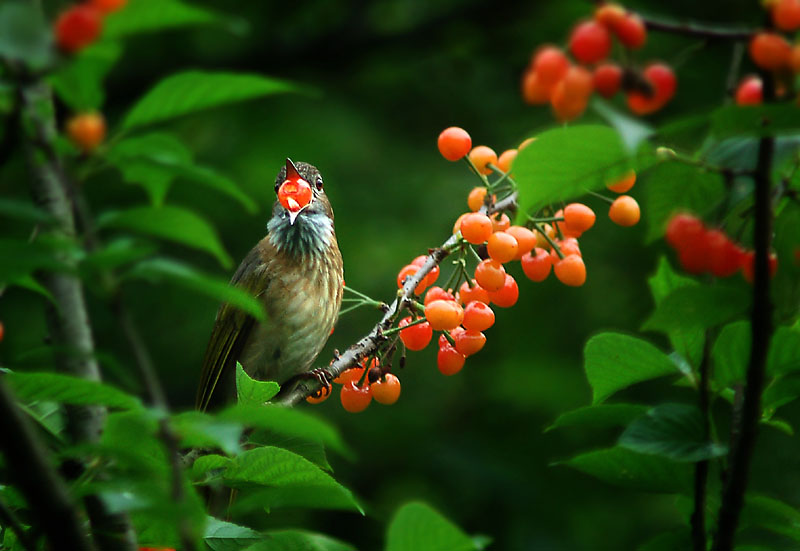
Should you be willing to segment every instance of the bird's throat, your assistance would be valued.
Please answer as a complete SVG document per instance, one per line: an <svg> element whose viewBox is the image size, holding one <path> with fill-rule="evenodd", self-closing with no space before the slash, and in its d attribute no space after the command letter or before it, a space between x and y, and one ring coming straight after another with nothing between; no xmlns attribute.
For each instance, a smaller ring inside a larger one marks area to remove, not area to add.
<svg viewBox="0 0 800 551"><path fill-rule="evenodd" d="M300 214L292 225L287 214L282 212L273 216L268 223L269 241L278 249L298 258L319 256L325 254L334 240L334 231L333 222L326 214L306 212Z"/></svg>

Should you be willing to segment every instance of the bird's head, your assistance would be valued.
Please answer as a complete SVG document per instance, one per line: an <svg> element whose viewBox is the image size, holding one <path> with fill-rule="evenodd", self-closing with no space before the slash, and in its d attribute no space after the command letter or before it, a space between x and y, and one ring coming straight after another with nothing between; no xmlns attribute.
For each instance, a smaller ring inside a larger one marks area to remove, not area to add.
<svg viewBox="0 0 800 551"><path fill-rule="evenodd" d="M294 225L299 216L324 215L332 219L333 215L331 206L324 192L323 179L318 169L310 164L302 162L294 163L287 157L285 165L278 173L275 183L275 190L278 198L272 215L288 219L290 225Z"/></svg>

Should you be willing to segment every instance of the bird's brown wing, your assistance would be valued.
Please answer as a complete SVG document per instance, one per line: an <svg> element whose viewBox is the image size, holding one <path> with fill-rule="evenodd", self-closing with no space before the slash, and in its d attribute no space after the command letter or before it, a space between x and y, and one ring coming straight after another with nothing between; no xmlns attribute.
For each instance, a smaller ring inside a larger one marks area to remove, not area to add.
<svg viewBox="0 0 800 551"><path fill-rule="evenodd" d="M227 303L220 306L205 355L199 388L196 399L196 409L205 411L213 399L223 398L219 395L221 381L231 380L238 360L256 322L255 318ZM253 248L240 265L232 278L231 283L257 297L262 294L269 282L263 269L263 262L258 246Z"/></svg>

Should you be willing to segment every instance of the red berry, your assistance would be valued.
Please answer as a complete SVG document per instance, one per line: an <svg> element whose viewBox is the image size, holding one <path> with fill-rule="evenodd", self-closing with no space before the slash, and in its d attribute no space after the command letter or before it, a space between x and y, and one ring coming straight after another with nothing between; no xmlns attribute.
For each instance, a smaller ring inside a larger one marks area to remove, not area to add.
<svg viewBox="0 0 800 551"><path fill-rule="evenodd" d="M737 105L756 105L761 104L763 100L762 83L761 78L755 75L751 75L744 78L740 83L736 91L735 100Z"/></svg>
<svg viewBox="0 0 800 551"><path fill-rule="evenodd" d="M462 220L460 228L462 235L469 243L476 244L482 244L490 237L493 232L493 227L492 220L484 214L475 212L467 214Z"/></svg>
<svg viewBox="0 0 800 551"><path fill-rule="evenodd" d="M775 71L784 68L790 64L792 51L791 47L784 37L779 34L772 32L762 32L755 35L751 40L749 46L749 53L754 63L761 68L770 71Z"/></svg>
<svg viewBox="0 0 800 551"><path fill-rule="evenodd" d="M482 332L473 330L462 330L457 332L453 332L453 336L455 343L454 348L461 354L466 357L473 355L482 349L486 341L486 337Z"/></svg>
<svg viewBox="0 0 800 551"><path fill-rule="evenodd" d="M544 90L551 90L553 86L565 76L570 64L569 60L562 50L554 46L544 46L537 51L534 57L532 66L536 76Z"/></svg>
<svg viewBox="0 0 800 551"><path fill-rule="evenodd" d="M490 300L488 291L484 290L473 278L471 288L469 283L465 281L461 286L459 290L459 299L462 304L467 305L471 302L478 301L488 304Z"/></svg>
<svg viewBox="0 0 800 551"><path fill-rule="evenodd" d="M434 300L450 300L455 301L454 295L438 286L430 288L426 294L424 301L424 305L426 305Z"/></svg>
<svg viewBox="0 0 800 551"><path fill-rule="evenodd" d="M506 274L504 284L499 290L493 292L489 292L491 302L497 306L504 308L508 308L516 304L519 297L519 288L514 278L510 274Z"/></svg>
<svg viewBox="0 0 800 551"><path fill-rule="evenodd" d="M334 383L339 384L345 384L352 381L357 383L361 379L364 374L365 368L364 366L360 366L347 369L334 379Z"/></svg>
<svg viewBox="0 0 800 551"><path fill-rule="evenodd" d="M495 321L495 315L491 308L486 303L479 301L472 301L465 306L464 315L464 319L462 323L463 327L468 330L483 331L491 327Z"/></svg>
<svg viewBox="0 0 800 551"><path fill-rule="evenodd" d="M754 271L755 251L749 251L743 254L741 267L743 275L746 281L752 284L754 281ZM768 265L770 277L774 276L777 270L778 258L773 252L768 255Z"/></svg>
<svg viewBox="0 0 800 551"><path fill-rule="evenodd" d="M594 17L597 22L611 29L625 17L627 13L624 7L618 4L610 3L603 3L595 10Z"/></svg>
<svg viewBox="0 0 800 551"><path fill-rule="evenodd" d="M549 102L553 86L546 86L542 81L538 73L529 69L523 75L522 84L521 82L523 100L528 104L533 105L537 105L544 104Z"/></svg>
<svg viewBox="0 0 800 551"><path fill-rule="evenodd" d="M450 376L456 374L463 368L465 361L465 356L457 351L449 342L445 341L445 343L441 344L437 355L437 365L440 372L446 376Z"/></svg>
<svg viewBox="0 0 800 551"><path fill-rule="evenodd" d="M641 115L652 113L662 108L674 95L677 85L677 81L673 71L670 67L662 63L655 63L648 66L643 73L643 77L649 82L653 89L652 96L640 91L633 91L628 93L627 99L629 108L636 114Z"/></svg>
<svg viewBox="0 0 800 551"><path fill-rule="evenodd" d="M566 121L574 119L581 115L585 110L593 88L593 74L583 67L576 66L569 69L566 75L554 88L551 97L551 105L556 116L559 120Z"/></svg>
<svg viewBox="0 0 800 551"><path fill-rule="evenodd" d="M800 0L777 0L772 6L772 19L776 27L785 31L794 31L800 28Z"/></svg>
<svg viewBox="0 0 800 551"><path fill-rule="evenodd" d="M554 266L554 271L557 278L566 285L571 286L581 286L585 283L586 277L586 270L585 265L582 259L579 255L570 255L558 261Z"/></svg>
<svg viewBox="0 0 800 551"><path fill-rule="evenodd" d="M355 381L351 381L344 384L340 393L340 400L342 405L345 410L351 413L357 413L366 409L369 405L372 399L372 394L370 386L366 384L362 387L358 387Z"/></svg>
<svg viewBox="0 0 800 551"><path fill-rule="evenodd" d="M398 288L402 288L406 279L415 275L419 270L419 266L410 264L403 267L399 272L397 278L397 284ZM426 287L425 277L419 284L418 284L414 290L415 294L420 295Z"/></svg>
<svg viewBox="0 0 800 551"><path fill-rule="evenodd" d="M552 264L552 260L549 253L545 250L540 248L535 248L532 252L525 255L521 260L521 264L523 271L528 278L536 282L540 282L546 279L551 270Z"/></svg>
<svg viewBox="0 0 800 551"><path fill-rule="evenodd" d="M505 285L505 270L502 264L492 259L487 259L479 263L475 270L475 279L479 285L490 293L500 290Z"/></svg>
<svg viewBox="0 0 800 551"><path fill-rule="evenodd" d="M435 300L425 306L425 315L432 329L437 330L451 330L460 325L463 320L464 311L461 305L455 301L445 300Z"/></svg>
<svg viewBox="0 0 800 551"><path fill-rule="evenodd" d="M379 380L371 384L372 396L376 402L386 405L391 405L398 401L401 391L401 385L399 379L394 375L390 373L386 373L383 380Z"/></svg>
<svg viewBox="0 0 800 551"><path fill-rule="evenodd" d="M736 273L739 269L742 263L744 253L725 233L718 229L714 229L706 232L706 240L710 249L709 268L712 274L718 277L729 277Z"/></svg>
<svg viewBox="0 0 800 551"><path fill-rule="evenodd" d="M1 343L4 337L4 326L2 322L0 322L0 341Z"/></svg>
<svg viewBox="0 0 800 551"><path fill-rule="evenodd" d="M449 127L441 132L438 138L438 148L442 156L449 161L458 161L470 152L472 141L470 136L464 129L457 127Z"/></svg>
<svg viewBox="0 0 800 551"><path fill-rule="evenodd" d="M292 178L284 181L278 189L277 196L279 203L287 210L294 213L298 212L312 201L313 192L309 183L300 178Z"/></svg>
<svg viewBox="0 0 800 551"><path fill-rule="evenodd" d="M608 98L613 96L620 90L623 72L619 66L611 63L604 63L597 66L593 73L593 81L594 89L601 95Z"/></svg>
<svg viewBox="0 0 800 551"><path fill-rule="evenodd" d="M440 273L440 269L439 265L434 265L434 266L425 277L421 283L426 288L436 282ZM427 261L428 257L425 255L421 255L412 260L411 265L417 266L421 268Z"/></svg>
<svg viewBox="0 0 800 551"><path fill-rule="evenodd" d="M55 37L58 47L67 53L73 53L87 46L96 40L102 29L102 22L101 17L97 10L88 5L77 5L69 8L60 15L55 23Z"/></svg>
<svg viewBox="0 0 800 551"><path fill-rule="evenodd" d="M626 47L632 49L637 49L642 47L646 43L647 34L645 25L641 17L632 13L627 14L614 25L612 30L622 44Z"/></svg>
<svg viewBox="0 0 800 551"><path fill-rule="evenodd" d="M311 404L318 404L323 402L328 399L328 398L332 392L330 387L321 387L317 394L311 395L306 397L306 401Z"/></svg>
<svg viewBox="0 0 800 551"><path fill-rule="evenodd" d="M701 238L705 231L705 227L703 223L699 218L687 213L679 213L672 216L668 223L665 234L665 238L672 247L678 249L695 240Z"/></svg>
<svg viewBox="0 0 800 551"><path fill-rule="evenodd" d="M423 322L401 330L399 333L400 339L409 350L418 351L424 349L429 343L432 338L433 332L432 328L429 322ZM412 321L412 317L406 317L399 322L398 326L402 328L407 326Z"/></svg>
<svg viewBox="0 0 800 551"><path fill-rule="evenodd" d="M569 48L574 57L582 63L587 64L595 63L604 59L609 55L612 46L611 37L607 29L602 25L593 20L588 20L578 24L573 30L569 40Z"/></svg>
<svg viewBox="0 0 800 551"><path fill-rule="evenodd" d="M702 231L695 239L683 243L678 250L678 258L679 262L686 272L696 274L704 273L708 271L710 266L711 254L710 244L706 237L706 231L704 227Z"/></svg>

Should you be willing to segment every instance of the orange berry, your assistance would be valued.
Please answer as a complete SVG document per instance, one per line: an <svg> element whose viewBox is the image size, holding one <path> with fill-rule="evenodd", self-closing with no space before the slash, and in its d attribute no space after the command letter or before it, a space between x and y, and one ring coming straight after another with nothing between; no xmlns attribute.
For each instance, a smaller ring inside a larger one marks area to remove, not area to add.
<svg viewBox="0 0 800 551"><path fill-rule="evenodd" d="M358 387L355 381L350 381L343 385L340 394L340 400L342 405L345 410L351 413L357 413L366 409L369 405L372 399L372 394L370 386L365 384L363 387Z"/></svg>
<svg viewBox="0 0 800 551"><path fill-rule="evenodd" d="M102 31L102 21L100 13L91 5L75 5L62 12L57 19L54 26L54 31L56 43L61 50L69 53L73 53L87 46L96 40Z"/></svg>
<svg viewBox="0 0 800 551"><path fill-rule="evenodd" d="M460 229L463 237L471 244L483 244L492 234L493 227L492 220L484 214L475 212L476 213L468 213L462 220Z"/></svg>
<svg viewBox="0 0 800 551"><path fill-rule="evenodd" d="M499 159L498 157L497 167L505 173L509 173L511 170L511 166L518 153L518 149L509 149L500 154Z"/></svg>
<svg viewBox="0 0 800 551"><path fill-rule="evenodd" d="M360 366L362 367L355 367L347 369L334 379L334 383L341 384L345 384L352 381L357 382L360 380L364 373L366 367Z"/></svg>
<svg viewBox="0 0 800 551"><path fill-rule="evenodd" d="M438 286L433 286L435 287L430 288L426 294L424 301L424 306L435 300L448 300L455 301L454 295Z"/></svg>
<svg viewBox="0 0 800 551"><path fill-rule="evenodd" d="M617 193L624 193L631 189L634 185L636 180L636 175L635 171L631 169L617 179L613 179L606 182L606 186L608 189Z"/></svg>
<svg viewBox="0 0 800 551"><path fill-rule="evenodd" d="M127 0L89 0L89 4L97 10L102 14L108 14L121 9L127 4Z"/></svg>
<svg viewBox="0 0 800 551"><path fill-rule="evenodd" d="M532 64L533 69L544 88L549 90L560 80L564 77L570 65L569 60L562 50L554 46L545 46L537 50L533 59Z"/></svg>
<svg viewBox="0 0 800 551"><path fill-rule="evenodd" d="M330 388L322 387L317 393L306 397L306 401L311 404L318 404L323 402L328 399L328 398L332 392Z"/></svg>
<svg viewBox="0 0 800 551"><path fill-rule="evenodd" d="M86 112L74 116L66 123L66 132L71 141L82 151L86 153L92 152L103 142L106 132L106 128L105 121L102 115L96 112Z"/></svg>
<svg viewBox="0 0 800 551"><path fill-rule="evenodd" d="M419 267L412 264L410 264L403 267L399 272L397 278L397 282L398 288L402 288L406 279L415 275L419 271ZM414 290L415 294L419 295L423 292L427 285L424 277L423 280L418 284Z"/></svg>
<svg viewBox="0 0 800 551"><path fill-rule="evenodd" d="M736 91L735 100L737 105L756 105L761 104L763 100L762 85L761 79L756 75L751 75L744 78L740 83Z"/></svg>
<svg viewBox="0 0 800 551"><path fill-rule="evenodd" d="M800 28L800 0L777 0L772 5L772 20L776 27L785 31L794 31Z"/></svg>
<svg viewBox="0 0 800 551"><path fill-rule="evenodd" d="M440 273L440 268L438 265L434 265L434 267L430 271L425 277L421 283L426 288L436 282ZM425 255L421 255L412 260L411 265L417 266L421 268L426 262L429 257Z"/></svg>
<svg viewBox="0 0 800 551"><path fill-rule="evenodd" d="M581 115L586 107L593 88L593 80L592 73L580 66L570 67L566 75L554 88L551 97L551 104L556 115L561 120L571 120Z"/></svg>
<svg viewBox="0 0 800 551"><path fill-rule="evenodd" d="M472 189L469 194L467 201L469 209L473 212L477 212L484 204L485 198L487 194L487 187L479 186Z"/></svg>
<svg viewBox="0 0 800 551"><path fill-rule="evenodd" d="M475 279L479 285L490 293L500 290L505 283L505 270L502 264L492 259L486 259L479 263L475 270Z"/></svg>
<svg viewBox="0 0 800 551"><path fill-rule="evenodd" d="M497 155L494 150L487 146L480 145L473 148L468 154L469 158L475 166L479 173L486 175L492 174L493 170L487 166L490 164L497 165L498 159Z"/></svg>
<svg viewBox="0 0 800 551"><path fill-rule="evenodd" d="M636 49L640 48L645 44L647 36L646 27L643 20L637 14L629 13L614 25L612 30L622 44L629 49Z"/></svg>
<svg viewBox="0 0 800 551"><path fill-rule="evenodd" d="M674 73L670 67L662 63L652 63L644 71L642 76L649 82L654 92L650 96L641 91L632 91L628 93L627 98L628 108L637 115L643 115L655 112L660 109L673 97L677 87L677 80Z"/></svg>
<svg viewBox="0 0 800 551"><path fill-rule="evenodd" d="M437 356L437 365L440 372L446 376L450 376L456 374L463 368L465 361L465 356L458 352L449 342L445 341L443 345L440 341L440 347Z"/></svg>
<svg viewBox="0 0 800 551"><path fill-rule="evenodd" d="M451 330L460 325L463 320L464 312L462 307L457 301L443 300L435 300L425 305L425 315L432 329L437 330Z"/></svg>
<svg viewBox="0 0 800 551"><path fill-rule="evenodd" d="M447 161L457 161L467 155L472 145L472 141L470 136L464 129L457 127L449 127L440 133L437 144L441 154Z"/></svg>
<svg viewBox="0 0 800 551"><path fill-rule="evenodd" d="M432 338L433 332L432 328L429 322L422 322L400 330L399 335L401 340L408 349L414 351L418 351L424 349L428 344ZM406 317L399 322L398 327L403 328L409 325L412 321L412 317Z"/></svg>
<svg viewBox="0 0 800 551"><path fill-rule="evenodd" d="M1 343L4 337L4 326L2 322L0 322L0 341Z"/></svg>
<svg viewBox="0 0 800 551"><path fill-rule="evenodd" d="M491 217L493 232L504 231L508 229L511 225L510 218L504 213L494 213Z"/></svg>
<svg viewBox="0 0 800 551"><path fill-rule="evenodd" d="M487 252L491 258L501 263L505 263L513 260L516 256L519 248L516 240L512 235L505 232L496 232L491 234L487 241Z"/></svg>
<svg viewBox="0 0 800 551"><path fill-rule="evenodd" d="M518 246L518 250L514 260L520 260L524 255L532 250L536 244L537 240L536 233L523 226L512 225L506 231L506 233L512 235L517 240Z"/></svg>
<svg viewBox="0 0 800 551"><path fill-rule="evenodd" d="M551 246L549 242L544 235L546 235L554 239L556 235L554 228L545 223L541 225L542 230L544 230L544 234L536 231L537 242L536 246L543 249L550 250Z"/></svg>
<svg viewBox="0 0 800 551"><path fill-rule="evenodd" d="M577 239L572 237L561 240L555 240L563 256L575 255L582 256ZM561 259L554 248L550 253L553 265Z"/></svg>
<svg viewBox="0 0 800 551"><path fill-rule="evenodd" d="M574 203L567 205L564 209L564 223L569 232L576 233L583 233L593 226L595 222L596 216L593 210L584 204L578 203Z"/></svg>
<svg viewBox="0 0 800 551"><path fill-rule="evenodd" d="M582 259L579 255L570 255L558 261L554 266L554 271L557 278L566 285L571 286L581 286L585 283L586 277L586 272L585 265Z"/></svg>
<svg viewBox="0 0 800 551"><path fill-rule="evenodd" d="M462 304L467 305L474 301L479 301L488 304L490 300L488 291L484 290L473 278L472 283L472 287L465 281L461 286L459 290L459 299Z"/></svg>
<svg viewBox="0 0 800 551"><path fill-rule="evenodd" d="M508 308L516 304L519 297L519 288L514 278L510 274L506 274L503 286L498 290L493 292L489 292L490 299L493 304L502 308Z"/></svg>
<svg viewBox="0 0 800 551"><path fill-rule="evenodd" d="M612 46L611 37L606 27L593 20L588 20L580 23L574 28L570 36L569 43L569 50L580 63L589 64L595 63L605 58L609 55Z"/></svg>
<svg viewBox="0 0 800 551"><path fill-rule="evenodd" d="M524 73L521 85L522 89L522 96L525 103L532 105L537 105L544 104L550 101L552 86L548 86L544 84L538 74L535 71L529 70Z"/></svg>
<svg viewBox="0 0 800 551"><path fill-rule="evenodd" d="M371 384L372 396L376 402L386 405L392 405L398 401L401 391L401 385L399 380L395 375L388 373L384 375L383 380L379 380Z"/></svg>
<svg viewBox="0 0 800 551"><path fill-rule="evenodd" d="M613 202L609 210L609 218L618 225L627 227L635 225L640 219L640 207L634 198L626 195L621 195Z"/></svg>
<svg viewBox="0 0 800 551"><path fill-rule="evenodd" d="M457 219L454 224L452 233L455 234L459 232L461 227L461 223L466 216L471 213L467 212L469 213L464 213L460 215Z"/></svg>
<svg viewBox="0 0 800 551"><path fill-rule="evenodd" d="M464 318L462 324L466 330L483 331L491 327L495 321L495 314L488 304L480 301L473 301L468 303L464 310Z"/></svg>
<svg viewBox="0 0 800 551"><path fill-rule="evenodd" d="M486 341L485 335L481 331L467 330L462 330L457 332L454 331L452 336L455 342L454 348L461 354L466 357L473 355L482 349Z"/></svg>
<svg viewBox="0 0 800 551"><path fill-rule="evenodd" d="M552 264L552 260L549 253L545 250L541 248L536 248L529 253L523 256L521 260L521 265L524 273L529 279L536 282L540 282L546 279L551 270Z"/></svg>
<svg viewBox="0 0 800 551"><path fill-rule="evenodd" d="M555 231L555 235L558 236L560 231L561 237L580 237L581 232L574 231L567 227L564 221L553 222L553 224ZM564 214L563 209L559 209L554 215L555 218L563 218Z"/></svg>
<svg viewBox="0 0 800 551"><path fill-rule="evenodd" d="M614 96L619 90L621 86L623 71L619 66L611 63L603 63L595 68L593 75L593 87L599 94L607 98Z"/></svg>
<svg viewBox="0 0 800 551"><path fill-rule="evenodd" d="M610 3L604 3L595 10L594 17L597 22L611 29L625 17L627 13L624 7L618 4Z"/></svg>
<svg viewBox="0 0 800 551"><path fill-rule="evenodd" d="M784 37L779 34L772 32L762 32L755 35L751 40L749 46L749 53L754 63L761 68L769 71L773 71L781 69L789 65L791 58L791 47Z"/></svg>

